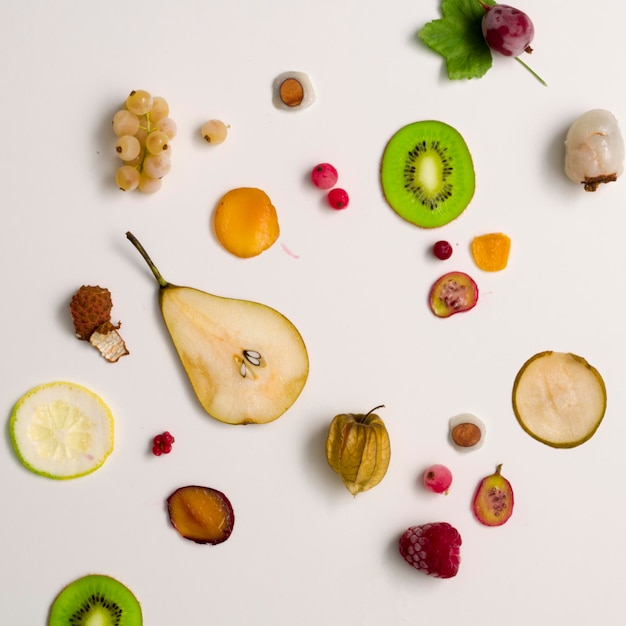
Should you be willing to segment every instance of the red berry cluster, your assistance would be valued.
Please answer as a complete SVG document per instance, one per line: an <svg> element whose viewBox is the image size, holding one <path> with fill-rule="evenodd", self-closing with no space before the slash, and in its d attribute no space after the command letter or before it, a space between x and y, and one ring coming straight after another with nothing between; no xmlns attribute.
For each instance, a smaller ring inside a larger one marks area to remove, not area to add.
<svg viewBox="0 0 626 626"><path fill-rule="evenodd" d="M153 443L152 452L155 456L159 456L162 454L169 454L172 449L172 445L175 440L173 436L167 430L161 434L157 435L153 438Z"/></svg>
<svg viewBox="0 0 626 626"><path fill-rule="evenodd" d="M314 167L311 173L311 179L314 185L320 189L330 189L327 196L328 203L333 209L338 210L347 208L349 201L349 195L344 189L338 188L331 189L335 186L338 180L338 174L336 168L332 165L328 163L320 163Z"/></svg>

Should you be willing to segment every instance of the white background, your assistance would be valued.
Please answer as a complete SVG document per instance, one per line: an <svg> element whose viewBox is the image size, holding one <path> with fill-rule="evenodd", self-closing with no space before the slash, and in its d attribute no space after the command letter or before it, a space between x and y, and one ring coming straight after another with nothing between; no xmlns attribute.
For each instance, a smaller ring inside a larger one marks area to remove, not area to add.
<svg viewBox="0 0 626 626"><path fill-rule="evenodd" d="M493 623L615 624L624 622L625 498L624 296L626 181L613 182L590 195L564 177L562 140L570 123L588 108L607 108L626 124L622 63L626 57L626 5L610 0L561 4L527 0L521 6L536 23L531 65L550 83L544 88L516 62L500 58L481 80L449 82L442 59L415 39L421 25L440 16L438 0L194 1L4 1L0 8L2 222L0 228L2 363L0 409L7 419L16 400L35 384L68 379L93 389L109 404L116 418L116 448L104 466L91 476L59 483L27 472L13 454L6 427L1 448L0 608L12 625L44 625L49 605L62 586L91 571L115 576L131 588L141 602L147 625L197 624L291 626ZM226 426L205 415L192 393L159 316L155 281L124 235L129 229L141 240L168 280L224 295L261 301L285 313L301 331L309 350L311 369L307 387L288 413L268 426ZM421 230L399 219L383 200L377 173L387 139L405 123L431 118L443 120L462 132L474 157L478 187L471 205L457 221L437 231ZM553 450L526 436L514 418L510 398L514 376L528 357L546 349L578 353L599 369L609 390L606 418L594 438L575 450ZM180 132L173 143L173 169L156 196L116 190L111 117L131 89L142 88L167 98ZM393 456L388 474L378 487L353 499L325 463L324 442L330 419L339 412L365 412L377 404L390 432ZM212 209L225 190L254 185L268 192L279 212L280 242L255 259L236 259L220 247L209 228ZM237 522L230 540L214 548L185 541L170 526L163 502L176 487L196 483L223 490L233 502ZM109 287L130 355L111 365L74 336L67 304L82 283ZM411 569L397 553L397 537L407 526L430 521L449 521L463 534L462 564L456 579L436 580ZM515 489L516 513L503 528L481 527L469 510L475 485L499 463ZM433 279L454 268L472 273L482 292L475 310L442 321L431 314L425 300ZM271 81L286 69L307 72L318 94L314 106L299 113L273 108ZM509 267L499 274L481 273L467 251L473 235L503 230L513 239ZM348 210L334 213L307 181L308 170L320 160L334 163L352 200ZM484 448L461 455L447 443L447 419L464 410L478 414L489 428ZM448 464L455 476L449 496L429 494L418 485L421 472L433 461ZM200 141L199 126L214 116L232 125L226 143L211 147ZM148 450L151 437L166 428L177 437L172 455L155 459ZM452 241L456 252L445 264L429 258L429 247L439 237Z"/></svg>

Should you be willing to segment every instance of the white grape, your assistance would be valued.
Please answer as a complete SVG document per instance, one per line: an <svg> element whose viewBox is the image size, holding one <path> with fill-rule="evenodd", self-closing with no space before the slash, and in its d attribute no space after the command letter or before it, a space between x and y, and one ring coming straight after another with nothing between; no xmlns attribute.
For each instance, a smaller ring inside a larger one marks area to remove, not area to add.
<svg viewBox="0 0 626 626"><path fill-rule="evenodd" d="M201 129L201 135L209 144L220 144L226 139L228 131L225 123L220 120L213 119L206 122Z"/></svg>
<svg viewBox="0 0 626 626"><path fill-rule="evenodd" d="M164 153L161 153L157 155L149 155L145 157L143 164L143 171L152 178L159 179L168 174L171 167L171 161L168 155Z"/></svg>
<svg viewBox="0 0 626 626"><path fill-rule="evenodd" d="M139 141L136 137L129 135L124 135L119 137L115 147L118 157L124 161L132 161L138 157L141 151L141 145Z"/></svg>
<svg viewBox="0 0 626 626"><path fill-rule="evenodd" d="M135 135L139 127L140 120L137 116L126 109L123 109L116 112L113 118L113 131L117 136L128 135Z"/></svg>
<svg viewBox="0 0 626 626"><path fill-rule="evenodd" d="M140 180L140 175L137 169L129 165L124 165L117 169L115 177L116 183L121 190L126 191L131 191L137 188Z"/></svg>

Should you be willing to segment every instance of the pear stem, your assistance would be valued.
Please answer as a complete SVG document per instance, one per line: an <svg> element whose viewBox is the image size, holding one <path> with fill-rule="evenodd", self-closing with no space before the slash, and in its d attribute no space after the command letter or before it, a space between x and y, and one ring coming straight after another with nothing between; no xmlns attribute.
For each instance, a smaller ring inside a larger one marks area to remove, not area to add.
<svg viewBox="0 0 626 626"><path fill-rule="evenodd" d="M130 231L126 232L126 236L142 256L150 268L161 288L164 288L168 286L168 283L163 277L157 268L144 248L134 235Z"/></svg>
<svg viewBox="0 0 626 626"><path fill-rule="evenodd" d="M545 86L547 86L547 83L529 66L520 58L519 57L515 57L516 60L535 77L539 82Z"/></svg>

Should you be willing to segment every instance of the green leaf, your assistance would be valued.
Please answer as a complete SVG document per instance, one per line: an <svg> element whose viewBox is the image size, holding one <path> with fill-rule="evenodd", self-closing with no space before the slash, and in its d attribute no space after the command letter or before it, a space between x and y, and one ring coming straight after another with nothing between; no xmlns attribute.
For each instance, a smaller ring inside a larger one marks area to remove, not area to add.
<svg viewBox="0 0 626 626"><path fill-rule="evenodd" d="M430 48L445 58L448 76L451 80L478 78L482 77L492 66L492 57L491 52L482 35L481 23L485 10L478 0L442 0L441 6L442 18L426 23L419 32L418 37ZM486 4L493 4L493 0L488 0Z"/></svg>

